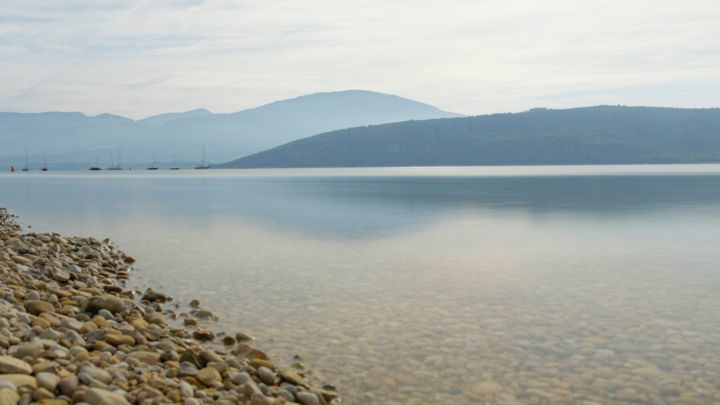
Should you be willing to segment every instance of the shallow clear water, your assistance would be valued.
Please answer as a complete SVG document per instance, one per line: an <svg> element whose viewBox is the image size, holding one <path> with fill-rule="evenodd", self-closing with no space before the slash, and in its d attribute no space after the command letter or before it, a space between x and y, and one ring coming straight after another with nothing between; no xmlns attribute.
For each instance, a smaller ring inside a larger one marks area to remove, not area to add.
<svg viewBox="0 0 720 405"><path fill-rule="evenodd" d="M135 277L141 285L159 286L185 303L195 297L221 317L218 329L249 332L275 359L288 362L296 354L339 388L347 403L609 403L712 403L720 400L720 165L624 166L267 170L94 173L17 173L0 175L0 202L36 230L110 238L138 260Z"/></svg>

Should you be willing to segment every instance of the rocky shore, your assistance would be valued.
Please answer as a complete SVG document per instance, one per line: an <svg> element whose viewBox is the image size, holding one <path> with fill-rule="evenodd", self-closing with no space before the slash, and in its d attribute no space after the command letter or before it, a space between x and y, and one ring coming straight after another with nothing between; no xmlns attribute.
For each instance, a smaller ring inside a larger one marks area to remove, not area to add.
<svg viewBox="0 0 720 405"><path fill-rule="evenodd" d="M194 300L186 312L168 296L155 290L135 291L125 288L135 260L114 247L109 240L100 241L90 237L64 237L55 233L24 233L8 211L0 207L0 405L31 404L59 405L76 404L105 405L181 403L188 405L209 403L266 405L283 404L321 405L340 403L335 387L314 381L304 364L298 361L286 367L279 366L263 351L251 345L252 337L240 332L230 334L211 330L213 314Z"/></svg>

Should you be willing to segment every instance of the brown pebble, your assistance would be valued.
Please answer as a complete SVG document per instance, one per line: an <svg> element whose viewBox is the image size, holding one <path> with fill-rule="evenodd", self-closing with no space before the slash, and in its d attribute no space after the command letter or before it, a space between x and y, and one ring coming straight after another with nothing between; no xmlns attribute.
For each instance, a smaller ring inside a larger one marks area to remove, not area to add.
<svg viewBox="0 0 720 405"><path fill-rule="evenodd" d="M106 333L103 338L107 342L115 346L122 345L127 345L131 346L136 344L135 339L131 336L124 335L120 334L110 333Z"/></svg>
<svg viewBox="0 0 720 405"><path fill-rule="evenodd" d="M204 341L209 341L214 339L215 337L214 333L211 331L202 329L198 329L193 333L193 337L199 340Z"/></svg>
<svg viewBox="0 0 720 405"><path fill-rule="evenodd" d="M36 300L29 300L24 305L28 312L34 315L39 315L44 312L54 312L54 307L49 303L44 301Z"/></svg>

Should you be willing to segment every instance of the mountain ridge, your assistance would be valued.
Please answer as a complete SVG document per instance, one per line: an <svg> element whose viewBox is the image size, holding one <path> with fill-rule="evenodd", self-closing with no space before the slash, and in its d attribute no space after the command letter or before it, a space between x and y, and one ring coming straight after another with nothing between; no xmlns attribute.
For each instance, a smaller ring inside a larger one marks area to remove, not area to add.
<svg viewBox="0 0 720 405"><path fill-rule="evenodd" d="M635 107L607 105L566 109L537 108L519 113L503 113L466 117L410 121L337 130L298 140L255 154L228 162L217 166L227 168L313 167L481 165L594 164L720 162L720 109L685 109L665 107Z"/></svg>
<svg viewBox="0 0 720 405"><path fill-rule="evenodd" d="M141 123L153 126L161 126L166 124L174 120L186 117L208 115L212 115L213 113L206 109L202 108L198 108L182 112L176 112L164 113L158 114L134 121L137 123Z"/></svg>

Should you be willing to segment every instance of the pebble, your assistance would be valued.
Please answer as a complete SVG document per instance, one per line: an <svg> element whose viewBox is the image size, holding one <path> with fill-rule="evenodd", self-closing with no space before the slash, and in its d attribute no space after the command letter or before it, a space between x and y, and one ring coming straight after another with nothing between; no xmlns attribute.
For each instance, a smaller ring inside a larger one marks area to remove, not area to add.
<svg viewBox="0 0 720 405"><path fill-rule="evenodd" d="M201 309L196 309L191 311L191 315L192 313L196 318L201 319L210 319L214 318L214 314L210 311Z"/></svg>
<svg viewBox="0 0 720 405"><path fill-rule="evenodd" d="M154 312L148 312L144 317L144 321L145 321L150 324L162 325L166 324L165 318L164 317L161 313L152 311Z"/></svg>
<svg viewBox="0 0 720 405"><path fill-rule="evenodd" d="M39 315L44 312L50 313L54 312L54 307L47 302L38 300L32 300L25 302L24 306L28 312L34 315Z"/></svg>
<svg viewBox="0 0 720 405"><path fill-rule="evenodd" d="M252 377L246 372L240 372L238 373L234 373L231 378L231 382L236 385L240 385L244 384L249 381L252 381Z"/></svg>
<svg viewBox="0 0 720 405"><path fill-rule="evenodd" d="M17 358L9 356L0 356L0 373L5 374L32 374L32 366L26 362Z"/></svg>
<svg viewBox="0 0 720 405"><path fill-rule="evenodd" d="M209 341L214 339L215 337L214 333L211 331L202 329L198 329L193 333L193 337L201 341Z"/></svg>
<svg viewBox="0 0 720 405"><path fill-rule="evenodd" d="M37 387L37 383L35 377L29 375L23 374L0 374L0 382L4 381L12 384L16 387L28 386L33 388Z"/></svg>
<svg viewBox="0 0 720 405"><path fill-rule="evenodd" d="M199 371L196 376L197 380L198 380L204 384L209 386L213 384L213 383L222 379L220 373L214 368L210 367L206 367Z"/></svg>
<svg viewBox="0 0 720 405"><path fill-rule="evenodd" d="M155 365L159 363L160 358L160 354L158 353L146 351L134 351L127 354L127 357L133 358L142 362L149 365Z"/></svg>
<svg viewBox="0 0 720 405"><path fill-rule="evenodd" d="M110 383L112 381L112 377L109 372L101 368L90 365L88 365L80 368L78 376L82 374L86 375L92 379L100 381L106 384Z"/></svg>
<svg viewBox="0 0 720 405"><path fill-rule="evenodd" d="M299 375L296 371L289 369L285 368L287 369L281 369L279 373L282 378L287 381L295 385L301 385L304 381L303 377Z"/></svg>
<svg viewBox="0 0 720 405"><path fill-rule="evenodd" d="M136 341L132 336L125 335L113 333L111 334L109 333L104 335L103 340L111 344L116 346L121 345L128 345L130 346L135 345Z"/></svg>
<svg viewBox="0 0 720 405"><path fill-rule="evenodd" d="M273 401L271 399L260 393L253 393L251 397L250 405L273 405Z"/></svg>
<svg viewBox="0 0 720 405"><path fill-rule="evenodd" d="M198 369L194 364L184 361L180 364L180 367L178 371L178 376L181 377L188 377L186 376L195 377L198 373Z"/></svg>
<svg viewBox="0 0 720 405"><path fill-rule="evenodd" d="M260 367L257 369L257 373L262 382L269 385L273 385L275 382L276 376L274 372L268 368L266 367Z"/></svg>
<svg viewBox="0 0 720 405"><path fill-rule="evenodd" d="M180 381L178 385L180 391L182 396L185 397L192 397L194 394L194 389L192 385L185 381Z"/></svg>
<svg viewBox="0 0 720 405"><path fill-rule="evenodd" d="M61 393L67 396L71 396L77 388L79 384L78 377L75 375L71 375L66 377L61 378L58 383L58 387Z"/></svg>
<svg viewBox="0 0 720 405"><path fill-rule="evenodd" d="M106 310L112 313L118 313L124 311L125 303L123 299L110 295L102 295L100 296L96 296L88 299L83 309L83 312L96 313L101 310Z"/></svg>
<svg viewBox="0 0 720 405"><path fill-rule="evenodd" d="M14 351L12 353L14 357L21 358L30 357L34 358L37 357L44 351L42 345L35 343L23 343L16 346Z"/></svg>
<svg viewBox="0 0 720 405"><path fill-rule="evenodd" d="M247 334L241 332L237 332L239 333L236 333L235 338L238 342L242 342L252 340L254 340L255 339L251 336Z"/></svg>
<svg viewBox="0 0 720 405"><path fill-rule="evenodd" d="M51 392L55 390L58 385L60 381L60 377L55 374L47 372L41 372L36 374L36 381L38 386L46 389Z"/></svg>
<svg viewBox="0 0 720 405"><path fill-rule="evenodd" d="M302 392L298 392L296 396L298 401L303 405L318 405L320 401L315 393L307 391L300 391Z"/></svg>
<svg viewBox="0 0 720 405"><path fill-rule="evenodd" d="M35 389L32 395L32 399L33 399L38 402L41 402L45 400L52 399L55 397L54 394L47 389L42 387L37 387L39 388Z"/></svg>
<svg viewBox="0 0 720 405"><path fill-rule="evenodd" d="M283 389L281 389L277 391L278 397L280 397L286 400L287 401L293 402L295 401L295 397L292 393L287 390Z"/></svg>
<svg viewBox="0 0 720 405"><path fill-rule="evenodd" d="M206 363L214 362L218 363L222 363L223 359L213 351L211 350L204 350L199 353L199 357Z"/></svg>
<svg viewBox="0 0 720 405"><path fill-rule="evenodd" d="M6 388L0 388L0 405L15 405L19 403L20 397L16 392L10 389Z"/></svg>
<svg viewBox="0 0 720 405"><path fill-rule="evenodd" d="M130 405L130 403L126 400L124 396L118 395L117 393L97 388L89 388L85 393L83 398L85 402L91 405Z"/></svg>

